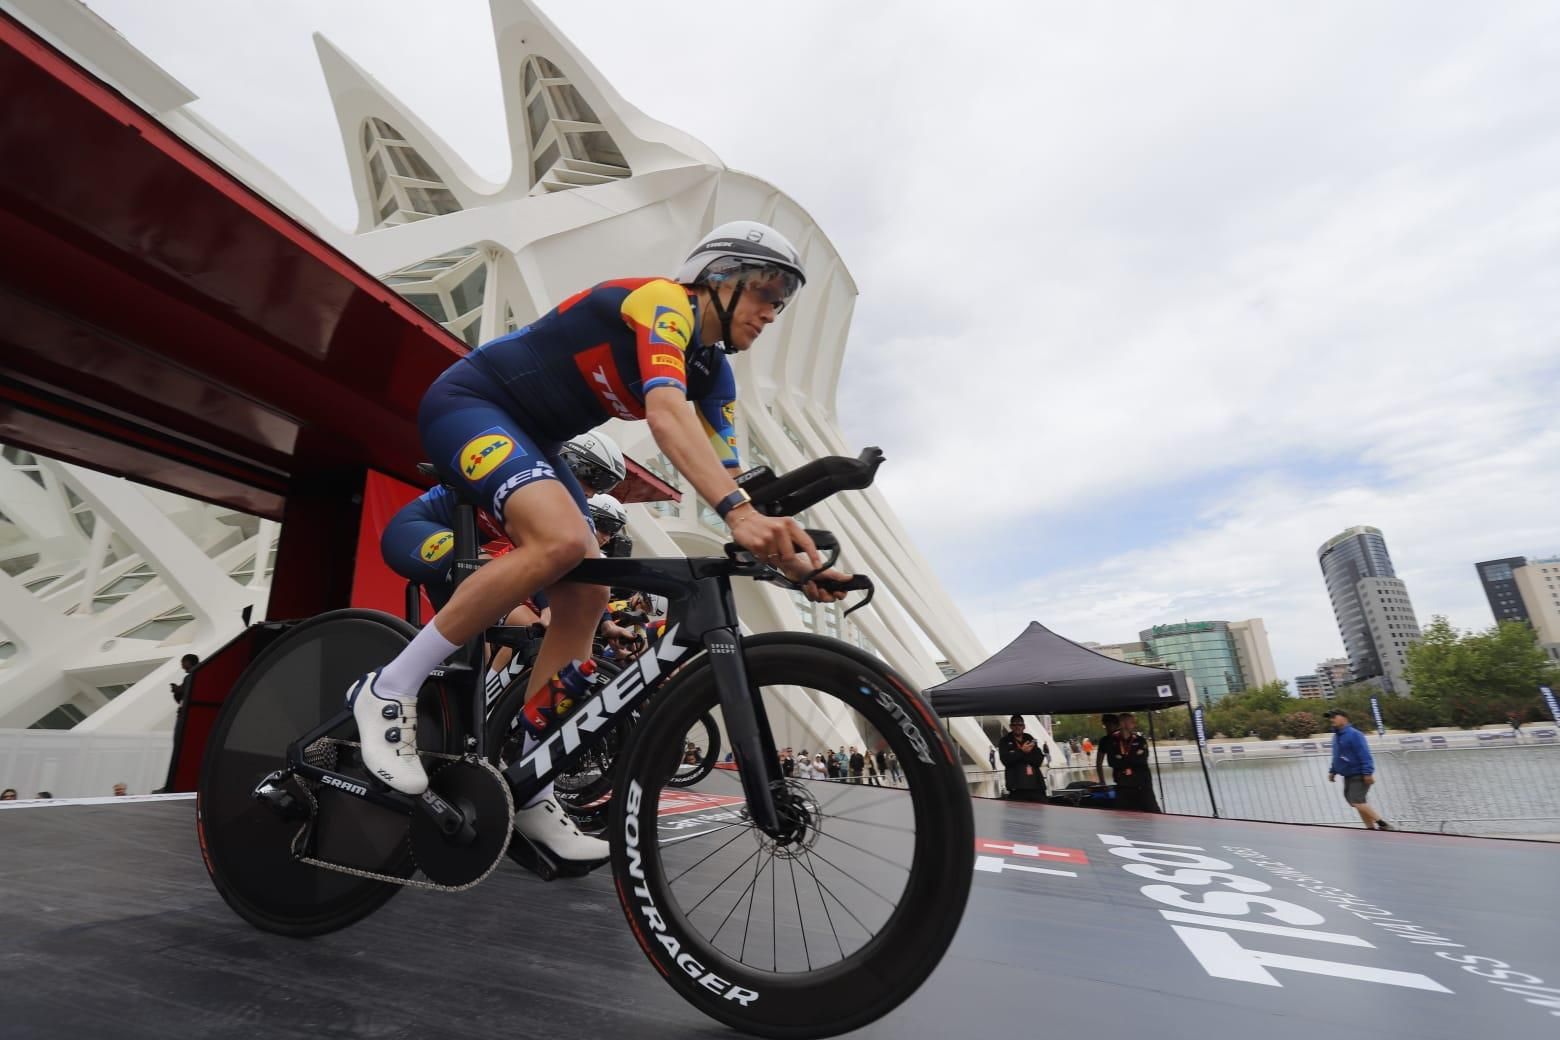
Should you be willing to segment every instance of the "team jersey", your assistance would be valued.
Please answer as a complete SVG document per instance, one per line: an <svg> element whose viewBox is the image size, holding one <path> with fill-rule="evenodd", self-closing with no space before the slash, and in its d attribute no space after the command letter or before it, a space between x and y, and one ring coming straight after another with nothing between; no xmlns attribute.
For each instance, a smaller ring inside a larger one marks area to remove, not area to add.
<svg viewBox="0 0 1560 1040"><path fill-rule="evenodd" d="M661 386L675 387L693 402L718 456L728 469L740 469L734 426L736 389L732 369L720 348L699 342L696 299L677 283L659 277L612 280L575 294L528 326L483 344L446 374L472 391L496 400L538 438L562 440L590 430L610 418L644 419L647 392Z"/></svg>

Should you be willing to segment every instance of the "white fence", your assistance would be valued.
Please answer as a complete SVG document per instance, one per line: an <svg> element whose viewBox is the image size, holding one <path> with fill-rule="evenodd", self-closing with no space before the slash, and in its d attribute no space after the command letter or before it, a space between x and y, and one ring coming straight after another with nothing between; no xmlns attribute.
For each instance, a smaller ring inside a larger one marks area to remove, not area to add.
<svg viewBox="0 0 1560 1040"><path fill-rule="evenodd" d="M113 796L115 784L125 783L128 794L146 794L162 786L166 777L172 742L172 732L121 734L80 734L67 730L0 729L0 789L15 788L20 799L31 799L43 791L59 798Z"/></svg>

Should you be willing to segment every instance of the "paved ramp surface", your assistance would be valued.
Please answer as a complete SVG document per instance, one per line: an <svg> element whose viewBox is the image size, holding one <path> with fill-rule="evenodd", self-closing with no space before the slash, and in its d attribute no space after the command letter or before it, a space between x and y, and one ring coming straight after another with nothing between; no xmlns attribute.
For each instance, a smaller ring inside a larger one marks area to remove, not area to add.
<svg viewBox="0 0 1560 1040"><path fill-rule="evenodd" d="M856 1035L904 1040L970 1035L1378 1040L1394 1037L1540 1037L1560 1035L1560 845L1165 817L976 801L979 864L966 918L950 954L920 992L894 1014ZM507 863L474 891L456 895L408 891L351 929L314 940L289 940L256 931L232 915L208 882L195 844L192 801L51 806L0 810L0 1034L7 1038L487 1037L512 1035L556 1038L732 1036L681 1001L653 972L629 934L606 874L545 884Z"/></svg>

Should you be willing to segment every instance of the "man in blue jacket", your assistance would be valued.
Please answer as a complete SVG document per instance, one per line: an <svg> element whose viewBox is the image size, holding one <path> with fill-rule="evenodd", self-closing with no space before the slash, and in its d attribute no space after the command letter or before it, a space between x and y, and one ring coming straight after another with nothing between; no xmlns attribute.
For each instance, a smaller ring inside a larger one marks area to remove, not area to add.
<svg viewBox="0 0 1560 1040"><path fill-rule="evenodd" d="M1344 793L1347 801L1359 814L1367 829L1394 830L1367 801L1369 789L1375 782L1373 757L1363 733L1352 726L1346 711L1333 710L1325 713L1334 730L1329 781L1333 783L1340 775L1345 779Z"/></svg>

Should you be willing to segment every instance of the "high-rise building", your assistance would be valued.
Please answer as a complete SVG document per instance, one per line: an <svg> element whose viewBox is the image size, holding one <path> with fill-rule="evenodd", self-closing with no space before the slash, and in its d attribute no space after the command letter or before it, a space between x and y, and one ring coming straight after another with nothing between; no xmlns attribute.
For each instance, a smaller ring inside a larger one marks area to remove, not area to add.
<svg viewBox="0 0 1560 1040"><path fill-rule="evenodd" d="M1496 622L1515 621L1530 623L1529 613L1517 584L1515 571L1525 566L1527 562L1523 556L1482 562L1475 565Z"/></svg>
<svg viewBox="0 0 1560 1040"><path fill-rule="evenodd" d="M1408 642L1418 640L1419 631L1404 584L1397 579L1380 529L1361 525L1348 529L1328 540L1317 550L1319 563L1355 681L1372 681L1388 692L1409 693L1403 674L1404 652Z"/></svg>
<svg viewBox="0 0 1560 1040"><path fill-rule="evenodd" d="M1234 641L1242 675L1243 688L1257 687L1278 681L1264 622L1261 618L1229 622L1229 630Z"/></svg>
<svg viewBox="0 0 1560 1040"><path fill-rule="evenodd" d="M1513 579L1530 624L1539 643L1553 660L1560 661L1560 556L1525 561L1524 565L1513 568Z"/></svg>
<svg viewBox="0 0 1560 1040"><path fill-rule="evenodd" d="M1413 643L1419 641L1421 634L1403 582L1395 578L1361 578L1357 587L1368 631L1382 667L1382 687L1385 692L1404 694L1411 692L1405 674L1407 649Z"/></svg>
<svg viewBox="0 0 1560 1040"><path fill-rule="evenodd" d="M1326 697L1330 698L1334 696L1338 688L1354 681L1354 677L1347 658L1330 658L1319 662L1316 666L1315 671L1322 681Z"/></svg>
<svg viewBox="0 0 1560 1040"><path fill-rule="evenodd" d="M1323 699L1331 695L1325 678L1319 674L1307 674L1294 677L1295 689L1297 697L1311 699Z"/></svg>
<svg viewBox="0 0 1560 1040"><path fill-rule="evenodd" d="M1141 644L1120 644L1124 649L1142 646L1144 658L1183 670L1194 683L1203 704L1215 703L1224 696L1277 679L1262 619L1249 619L1243 622L1205 621L1156 626L1140 633ZM1124 659L1134 660L1129 650Z"/></svg>

